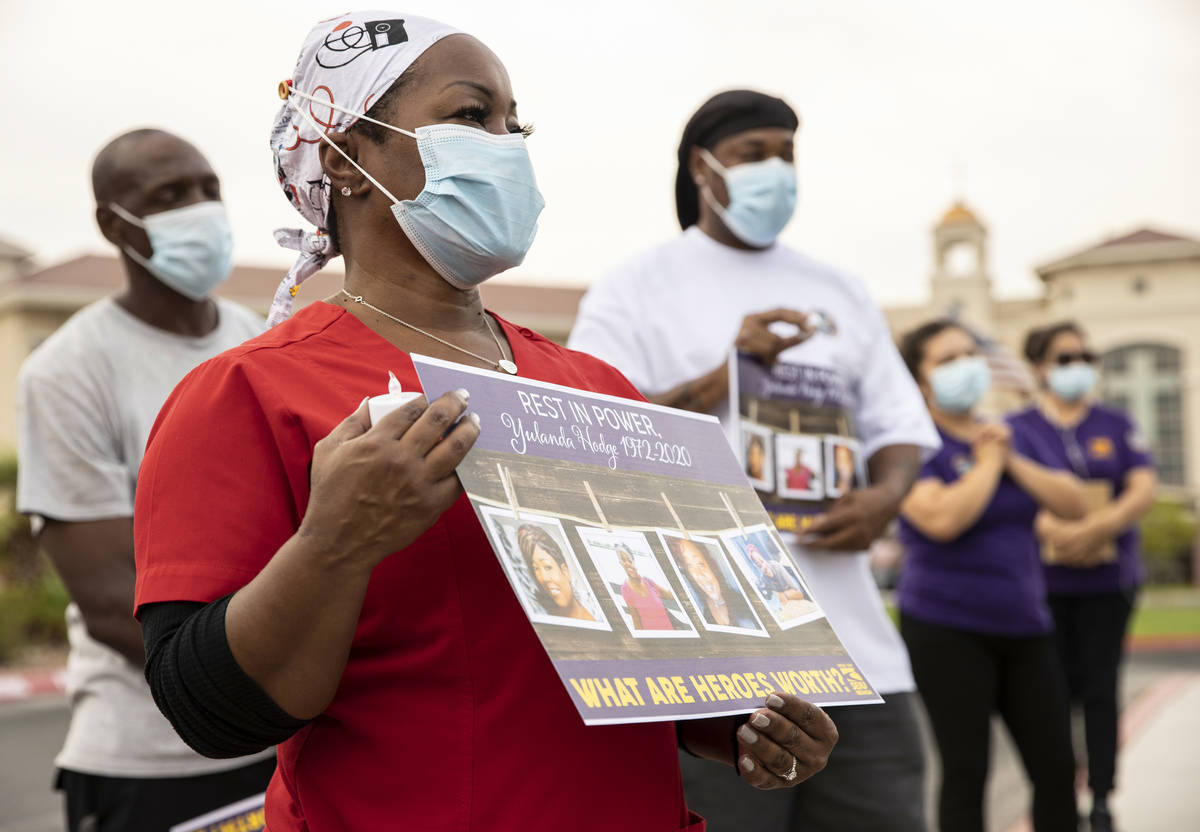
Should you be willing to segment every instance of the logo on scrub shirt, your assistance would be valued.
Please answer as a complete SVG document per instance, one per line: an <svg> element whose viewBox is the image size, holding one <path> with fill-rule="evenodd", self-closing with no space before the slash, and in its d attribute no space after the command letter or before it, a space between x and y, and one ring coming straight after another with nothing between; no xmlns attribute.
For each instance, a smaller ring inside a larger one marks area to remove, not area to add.
<svg viewBox="0 0 1200 832"><path fill-rule="evenodd" d="M366 53L407 42L408 38L403 19L368 21L360 25L347 20L336 25L325 38L316 55L316 63L323 68L339 68L347 65Z"/></svg>
<svg viewBox="0 0 1200 832"><path fill-rule="evenodd" d="M950 462L952 468L958 476L962 476L972 469L973 465L973 460L970 456L963 454L953 456Z"/></svg>
<svg viewBox="0 0 1200 832"><path fill-rule="evenodd" d="M1090 458L1099 460L1111 458L1114 454L1115 448L1114 444L1111 438L1103 436L1099 436L1090 438L1088 445L1088 454Z"/></svg>

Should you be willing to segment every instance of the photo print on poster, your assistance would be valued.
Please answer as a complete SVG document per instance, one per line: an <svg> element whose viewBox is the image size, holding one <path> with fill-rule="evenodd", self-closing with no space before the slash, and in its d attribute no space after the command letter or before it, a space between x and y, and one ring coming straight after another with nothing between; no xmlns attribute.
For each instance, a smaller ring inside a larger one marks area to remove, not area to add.
<svg viewBox="0 0 1200 832"><path fill-rule="evenodd" d="M716 539L693 536L689 538L677 531L659 530L658 535L676 573L705 629L716 632L769 637Z"/></svg>
<svg viewBox="0 0 1200 832"><path fill-rule="evenodd" d="M685 609L682 600L677 597L665 572L655 556L644 534L635 531L577 526L576 530L595 567L596 571L632 635L638 638L700 638Z"/></svg>
<svg viewBox="0 0 1200 832"><path fill-rule="evenodd" d="M867 478L860 442L852 438L835 435L825 436L825 485L826 495L831 498L839 498L851 491L865 487Z"/></svg>
<svg viewBox="0 0 1200 832"><path fill-rule="evenodd" d="M567 539L561 524L556 518L521 511L519 519L510 510L480 505L480 510L486 519L485 530L498 551L504 553L503 564L511 583L532 621L546 624L611 631L611 626L604 614Z"/></svg>
<svg viewBox="0 0 1200 832"><path fill-rule="evenodd" d="M742 452L747 477L757 490L767 493L773 492L775 487L774 444L773 431L769 428L743 419L741 423L743 447Z"/></svg>
<svg viewBox="0 0 1200 832"><path fill-rule="evenodd" d="M764 524L741 531L722 535L726 547L748 583L757 594L780 628L785 630L824 617L824 613L812 598L811 592L801 578L799 570L790 556L773 531Z"/></svg>
<svg viewBox="0 0 1200 832"><path fill-rule="evenodd" d="M800 434L775 434L775 454L777 485L776 493L785 498L816 501L824 500L825 486L823 474L824 457L822 437Z"/></svg>

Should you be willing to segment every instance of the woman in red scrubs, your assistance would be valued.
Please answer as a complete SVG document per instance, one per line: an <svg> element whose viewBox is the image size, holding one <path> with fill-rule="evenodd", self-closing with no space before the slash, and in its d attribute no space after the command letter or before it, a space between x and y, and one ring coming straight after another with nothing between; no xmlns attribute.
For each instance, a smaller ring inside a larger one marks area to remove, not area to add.
<svg viewBox="0 0 1200 832"><path fill-rule="evenodd" d="M322 233L278 232L278 239L302 251L271 317L277 321L298 282L338 252L345 256L345 290L198 368L177 388L159 416L142 466L136 503L137 609L147 643L147 676L159 705L189 744L214 757L278 743L278 768L266 797L267 827L273 832L377 829L666 832L704 828L684 803L675 746L722 761L759 789L791 786L823 767L837 734L823 711L786 694L774 694L750 717L585 728L513 594L453 472L479 433L464 390L411 402L371 424L363 397L380 392L390 368L408 390L419 389L410 351L634 399L636 390L613 368L484 312L475 285L522 260L541 208L505 67L481 42L432 20L368 11L319 23L304 45L272 136L278 176L290 200Z"/></svg>

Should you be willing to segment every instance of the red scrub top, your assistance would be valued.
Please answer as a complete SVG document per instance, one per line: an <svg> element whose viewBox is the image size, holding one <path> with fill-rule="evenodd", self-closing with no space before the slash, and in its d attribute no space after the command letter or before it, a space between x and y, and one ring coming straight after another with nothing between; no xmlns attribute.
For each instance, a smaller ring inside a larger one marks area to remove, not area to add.
<svg viewBox="0 0 1200 832"><path fill-rule="evenodd" d="M367 830L530 832L652 832L701 831L704 823L685 809L673 723L585 727L529 623L466 498L462 496L418 541L379 564L372 574L348 662L335 698L326 711L278 748L278 768L266 794L269 832ZM316 302L279 327L203 364L181 382L158 416L139 476L135 510L136 606L163 601L211 602L248 584L297 528L307 506L312 447L369 395L381 394L393 369L406 390L420 389L410 358L339 307ZM502 322L522 376L630 398L641 398L619 372L597 359L561 347L529 330Z"/></svg>

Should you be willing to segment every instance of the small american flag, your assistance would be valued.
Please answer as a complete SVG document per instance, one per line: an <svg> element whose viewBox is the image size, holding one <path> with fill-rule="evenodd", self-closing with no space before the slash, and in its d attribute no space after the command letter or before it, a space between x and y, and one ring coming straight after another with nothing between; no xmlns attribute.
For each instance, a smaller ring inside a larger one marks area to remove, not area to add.
<svg viewBox="0 0 1200 832"><path fill-rule="evenodd" d="M974 338L987 362L992 378L992 384L995 389L1017 393L1023 397L1032 397L1036 391L1035 381L1026 363L1016 356L1002 344L978 331L961 320L959 316L959 309L952 307L948 313L948 319L953 320Z"/></svg>

